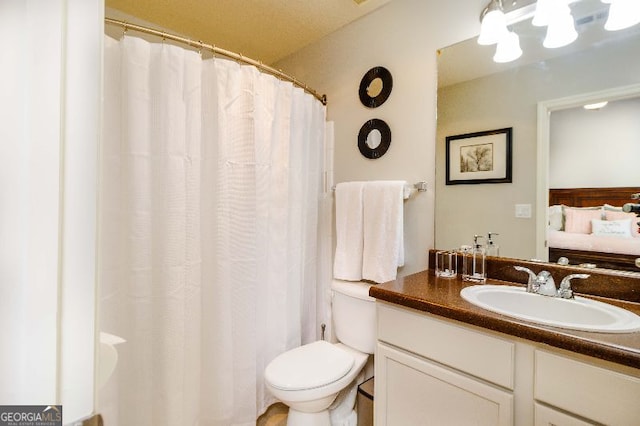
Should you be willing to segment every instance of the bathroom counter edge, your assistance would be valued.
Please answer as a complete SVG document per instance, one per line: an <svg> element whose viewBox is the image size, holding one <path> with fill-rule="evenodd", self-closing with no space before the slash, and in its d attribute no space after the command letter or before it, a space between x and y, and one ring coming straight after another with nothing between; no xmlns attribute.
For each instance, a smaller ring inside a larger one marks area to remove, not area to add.
<svg viewBox="0 0 640 426"><path fill-rule="evenodd" d="M475 284L456 279L437 278L431 270L426 270L382 284L371 286L369 294L378 300L428 313L524 339L635 368L640 368L640 332L630 333L601 333L576 331L537 325L488 311L469 303L460 296L460 289ZM640 315L640 303L608 299L606 301L629 310ZM489 279L486 284L511 285L522 285L518 283ZM580 295L602 300L602 298L585 295Z"/></svg>

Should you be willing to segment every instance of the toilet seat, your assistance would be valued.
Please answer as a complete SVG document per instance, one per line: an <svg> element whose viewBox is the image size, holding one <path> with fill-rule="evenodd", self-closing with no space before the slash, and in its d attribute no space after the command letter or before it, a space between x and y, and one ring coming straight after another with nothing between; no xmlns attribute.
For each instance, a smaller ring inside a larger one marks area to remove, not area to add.
<svg viewBox="0 0 640 426"><path fill-rule="evenodd" d="M288 351L275 358L265 369L265 378L272 387L283 390L300 390L318 388L337 381L349 373L355 362L353 355L325 341L317 341Z"/></svg>

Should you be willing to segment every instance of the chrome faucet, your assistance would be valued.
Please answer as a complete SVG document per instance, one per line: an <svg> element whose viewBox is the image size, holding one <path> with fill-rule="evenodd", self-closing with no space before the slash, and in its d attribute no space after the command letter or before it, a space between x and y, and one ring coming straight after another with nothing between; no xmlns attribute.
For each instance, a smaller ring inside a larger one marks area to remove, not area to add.
<svg viewBox="0 0 640 426"><path fill-rule="evenodd" d="M514 266L515 269L522 272L527 272L529 275L527 286L527 292L533 293L537 293L539 289L540 285L540 281L538 280L538 276L532 271L528 268L521 266ZM545 272L547 271L542 271Z"/></svg>
<svg viewBox="0 0 640 426"><path fill-rule="evenodd" d="M537 293L542 295L555 297L557 295L557 291L554 279L549 271L541 271L536 278L536 283L538 288Z"/></svg>
<svg viewBox="0 0 640 426"><path fill-rule="evenodd" d="M558 297L566 299L573 299L574 297L573 291L571 287L571 279L577 278L582 279L590 278L590 274L571 274L564 277L561 282L560 287L558 290Z"/></svg>
<svg viewBox="0 0 640 426"><path fill-rule="evenodd" d="M585 279L591 276L588 274L572 274L565 276L561 282L559 289L556 289L555 282L550 272L542 270L538 275L526 267L518 266L514 266L515 269L522 272L527 272L529 275L527 286L527 292L554 297L558 297L566 299L574 299L573 292L571 288L571 280L575 278Z"/></svg>

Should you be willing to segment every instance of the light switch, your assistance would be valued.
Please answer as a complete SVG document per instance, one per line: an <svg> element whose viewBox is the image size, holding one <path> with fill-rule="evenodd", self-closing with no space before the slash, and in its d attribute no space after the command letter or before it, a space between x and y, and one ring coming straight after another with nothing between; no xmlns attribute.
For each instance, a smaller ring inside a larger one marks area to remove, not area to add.
<svg viewBox="0 0 640 426"><path fill-rule="evenodd" d="M532 215L531 204L516 204L515 207L515 217L518 218L531 218Z"/></svg>

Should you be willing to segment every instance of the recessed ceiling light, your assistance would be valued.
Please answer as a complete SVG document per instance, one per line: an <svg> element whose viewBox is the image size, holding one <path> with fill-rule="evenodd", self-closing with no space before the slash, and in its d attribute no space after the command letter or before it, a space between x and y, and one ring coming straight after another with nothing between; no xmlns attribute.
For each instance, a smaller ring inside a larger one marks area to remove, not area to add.
<svg viewBox="0 0 640 426"><path fill-rule="evenodd" d="M591 110L597 110L602 108L608 104L608 101L603 101L605 102L601 102L590 104L584 105L584 109Z"/></svg>

